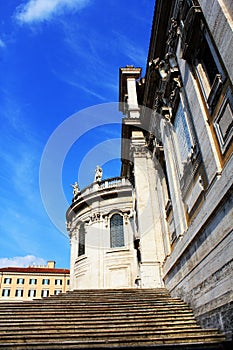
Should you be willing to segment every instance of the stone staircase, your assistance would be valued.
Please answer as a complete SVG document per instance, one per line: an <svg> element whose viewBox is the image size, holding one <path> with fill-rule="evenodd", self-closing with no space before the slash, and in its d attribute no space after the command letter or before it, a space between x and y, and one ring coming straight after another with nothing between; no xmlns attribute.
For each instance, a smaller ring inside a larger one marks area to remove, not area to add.
<svg viewBox="0 0 233 350"><path fill-rule="evenodd" d="M114 348L129 349L178 349L225 349L224 344L225 337L213 329L204 330L197 324L191 309L181 300L171 297L166 289L126 289L122 290L78 290L38 300L18 303L9 302L0 303L0 348L9 349L106 349Z"/></svg>

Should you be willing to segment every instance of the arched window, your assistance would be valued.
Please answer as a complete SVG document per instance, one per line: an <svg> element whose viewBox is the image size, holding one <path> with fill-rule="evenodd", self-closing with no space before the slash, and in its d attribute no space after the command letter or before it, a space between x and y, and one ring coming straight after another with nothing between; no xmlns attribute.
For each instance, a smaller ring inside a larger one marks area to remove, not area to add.
<svg viewBox="0 0 233 350"><path fill-rule="evenodd" d="M124 236L123 217L119 214L115 214L111 217L110 222L110 244L111 248L124 246Z"/></svg>
<svg viewBox="0 0 233 350"><path fill-rule="evenodd" d="M84 224L83 222L80 226L79 231L79 237L78 244L79 242L78 249L78 256L80 256L85 254L85 229Z"/></svg>

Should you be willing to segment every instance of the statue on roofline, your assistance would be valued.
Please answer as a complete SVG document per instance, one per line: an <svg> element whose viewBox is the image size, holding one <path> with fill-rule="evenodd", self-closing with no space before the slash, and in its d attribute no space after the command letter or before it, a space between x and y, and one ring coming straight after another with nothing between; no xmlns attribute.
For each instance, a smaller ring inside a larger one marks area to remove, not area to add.
<svg viewBox="0 0 233 350"><path fill-rule="evenodd" d="M98 182L102 181L103 170L102 169L99 165L97 165L95 171L95 175L94 182Z"/></svg>
<svg viewBox="0 0 233 350"><path fill-rule="evenodd" d="M75 184L71 184L71 186L73 189L73 194L74 198L79 192L80 194L80 190L79 187L78 182L73 183Z"/></svg>

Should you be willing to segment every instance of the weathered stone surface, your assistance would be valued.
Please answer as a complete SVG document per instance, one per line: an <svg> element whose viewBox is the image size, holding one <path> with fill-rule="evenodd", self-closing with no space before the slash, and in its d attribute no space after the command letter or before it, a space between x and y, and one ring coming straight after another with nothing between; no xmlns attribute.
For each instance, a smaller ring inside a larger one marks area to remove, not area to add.
<svg viewBox="0 0 233 350"><path fill-rule="evenodd" d="M56 297L52 297L37 301L13 304L5 303L0 304L0 348L9 349L89 349L102 349L117 348L121 349L154 347L158 349L184 349L224 349L224 336L213 329L205 330L201 329L188 306L178 299L172 299L166 289L122 290L117 290L81 290L67 293Z"/></svg>

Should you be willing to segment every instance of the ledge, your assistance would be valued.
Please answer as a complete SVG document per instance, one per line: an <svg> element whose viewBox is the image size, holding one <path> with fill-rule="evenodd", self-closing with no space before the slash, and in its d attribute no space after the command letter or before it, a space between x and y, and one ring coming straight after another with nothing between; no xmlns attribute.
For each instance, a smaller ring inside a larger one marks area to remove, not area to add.
<svg viewBox="0 0 233 350"><path fill-rule="evenodd" d="M119 247L117 248L110 248L107 252L106 250L106 254L116 253L120 252L124 251L122 252L129 251L131 250L127 247Z"/></svg>

